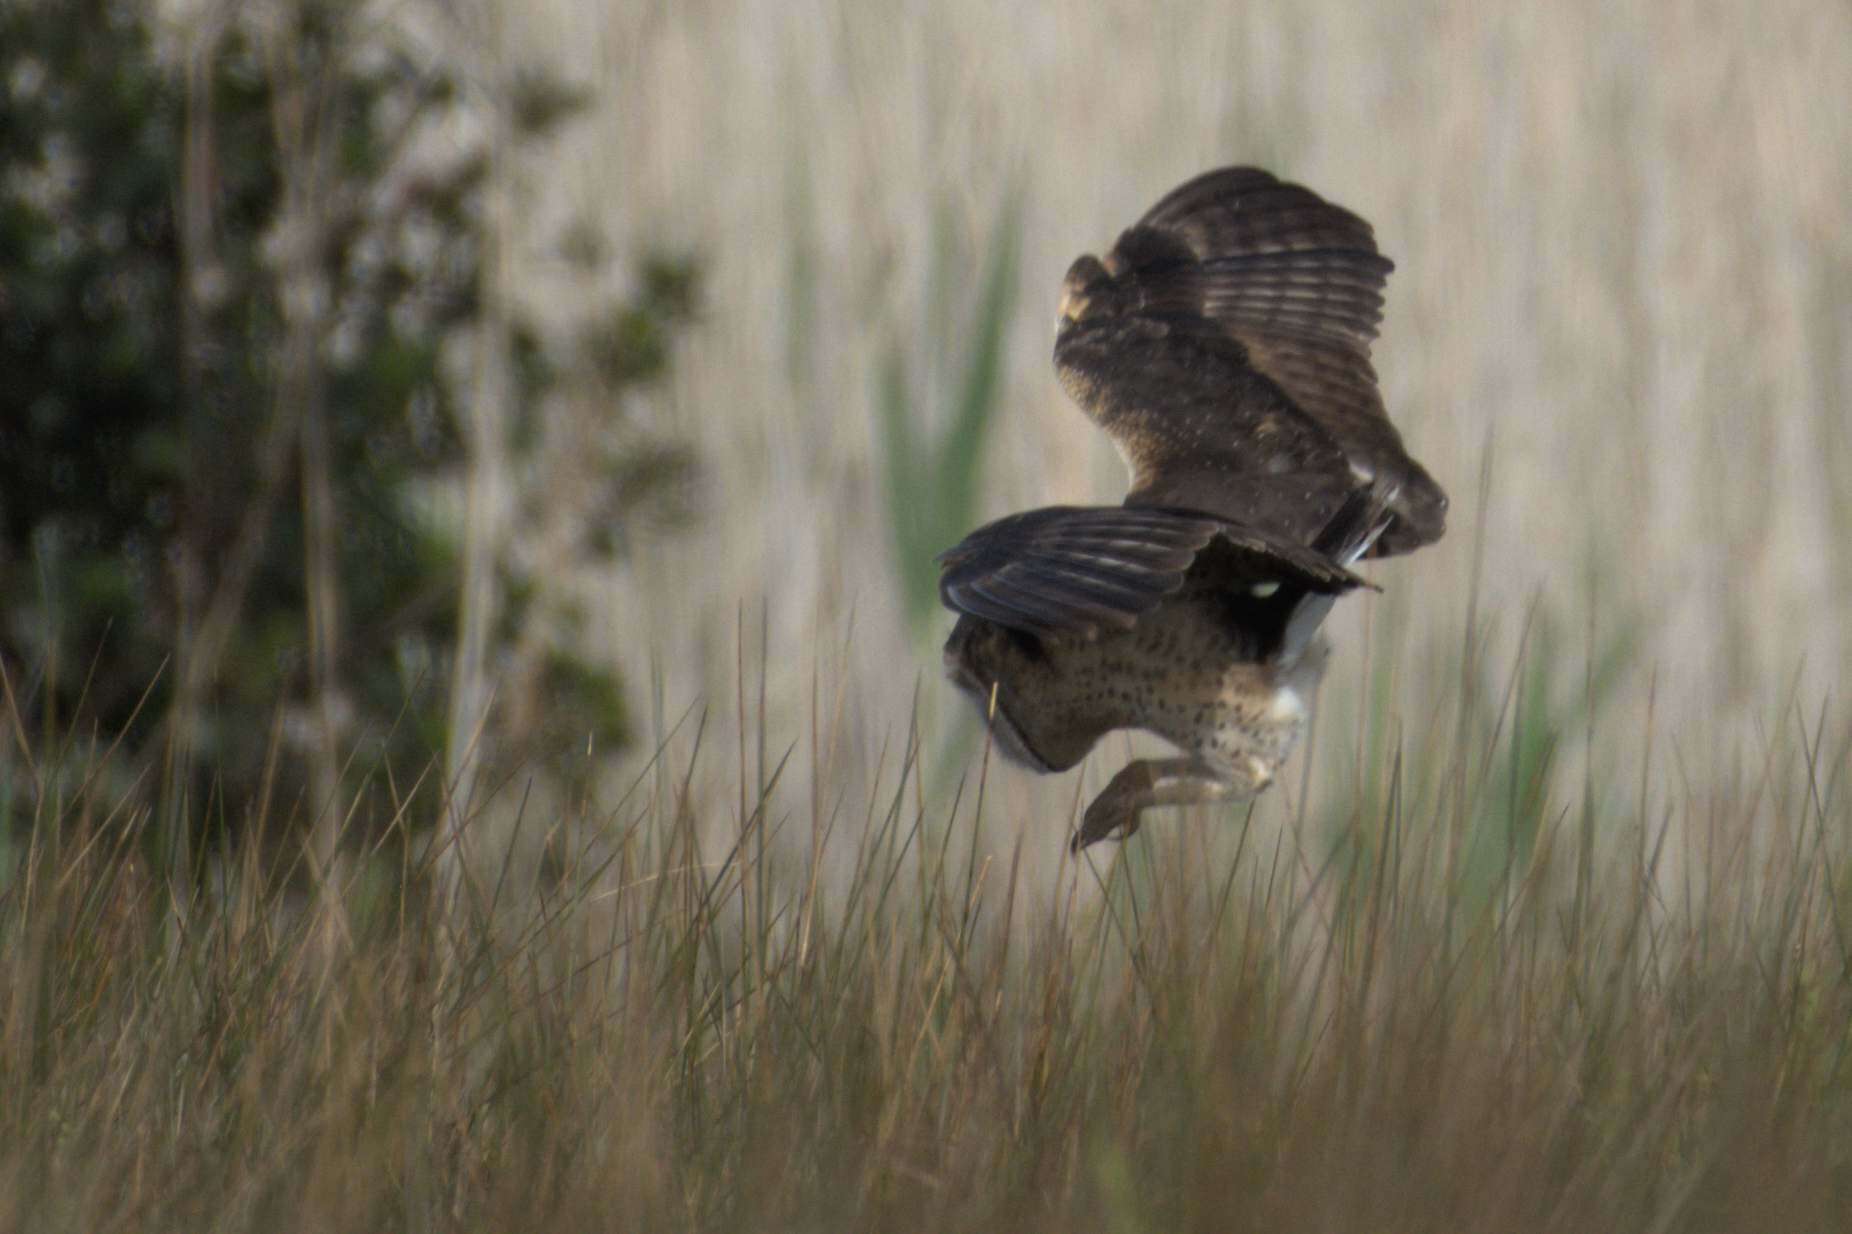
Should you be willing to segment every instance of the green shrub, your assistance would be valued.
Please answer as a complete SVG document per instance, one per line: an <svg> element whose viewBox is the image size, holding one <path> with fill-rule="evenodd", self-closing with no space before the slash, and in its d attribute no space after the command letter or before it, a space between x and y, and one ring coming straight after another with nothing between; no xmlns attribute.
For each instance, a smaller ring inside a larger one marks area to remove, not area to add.
<svg viewBox="0 0 1852 1234"><path fill-rule="evenodd" d="M564 400L598 401L659 378L698 297L691 261L650 260L634 296L611 304L588 298L583 320L555 340L519 313L490 314L485 304L490 163L539 151L584 98L546 75L522 70L502 92L417 62L349 2L304 0L241 11L221 30L189 29L190 56L166 54L144 5L33 0L0 9L0 664L27 727L124 737L130 751L175 750L180 770L168 786L191 800L250 798L275 740L314 743L311 602L318 586L333 599L339 653L324 687L338 702L339 752L424 766L438 751L458 615L461 523L439 499L466 461L460 414L476 397L465 358L502 330L511 356L510 468L533 459ZM588 554L621 552L624 518L679 491L692 462L681 446L631 435L586 462L614 520ZM567 633L530 655L529 681L571 680L554 715L611 749L625 739L618 677L583 658ZM506 649L547 582L507 559L497 576L530 602L506 605L496 647ZM502 108L510 122L479 143L431 137L462 111ZM191 681L200 683L177 751L175 714ZM230 616L222 641L200 637L215 612ZM314 529L318 508L334 533L318 556ZM582 243L577 260L601 266L603 248Z"/></svg>

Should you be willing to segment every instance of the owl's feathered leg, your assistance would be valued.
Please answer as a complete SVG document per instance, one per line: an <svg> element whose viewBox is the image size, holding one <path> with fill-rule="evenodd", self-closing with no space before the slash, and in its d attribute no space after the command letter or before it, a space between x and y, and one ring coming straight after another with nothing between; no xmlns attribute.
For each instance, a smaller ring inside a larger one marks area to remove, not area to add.
<svg viewBox="0 0 1852 1234"><path fill-rule="evenodd" d="M1139 828L1141 811L1154 806L1194 804L1252 796L1265 788L1272 778L1272 768L1256 757L1238 775L1213 766L1197 757L1134 760L1115 776L1086 809L1081 826L1070 842L1070 851L1076 853L1101 840L1115 835L1121 840L1129 838Z"/></svg>

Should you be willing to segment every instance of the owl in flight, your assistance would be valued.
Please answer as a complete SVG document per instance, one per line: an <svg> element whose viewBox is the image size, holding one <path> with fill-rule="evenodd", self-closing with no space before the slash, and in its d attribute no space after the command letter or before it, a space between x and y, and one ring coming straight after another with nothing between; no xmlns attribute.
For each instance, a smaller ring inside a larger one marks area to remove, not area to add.
<svg viewBox="0 0 1852 1234"><path fill-rule="evenodd" d="M1009 759L1044 774L1073 768L1108 731L1147 729L1179 747L1180 757L1136 760L1120 770L1088 807L1071 847L1132 835L1147 807L1249 797L1266 788L1302 733L1328 649L1318 629L1339 595L1365 584L1350 568L1362 558L1404 554L1441 536L1448 498L1405 448L1380 399L1369 357L1391 262L1378 253L1368 222L1258 168L1233 167L1202 174L1163 197L1104 257L1079 257L1064 277L1054 361L1064 389L1117 446L1131 470L1131 489L1119 507L1052 507L1011 515L980 528L942 556L941 599L960 616L943 649L947 673L989 719L997 746Z"/></svg>

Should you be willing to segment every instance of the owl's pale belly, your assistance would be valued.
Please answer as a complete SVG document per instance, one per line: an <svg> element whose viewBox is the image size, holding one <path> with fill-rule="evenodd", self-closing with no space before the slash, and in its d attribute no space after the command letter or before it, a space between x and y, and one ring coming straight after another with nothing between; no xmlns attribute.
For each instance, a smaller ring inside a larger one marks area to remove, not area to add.
<svg viewBox="0 0 1852 1234"><path fill-rule="evenodd" d="M1309 700L1323 667L1322 648L1316 648L1289 671L1255 659L1252 643L1233 627L1211 592L1194 590L1174 598L1140 620L1136 628L1088 642L1078 639L1049 642L1050 686L1033 704L1112 718L1115 727L1142 728L1157 734L1255 792L1264 786L1301 737L1307 721Z"/></svg>

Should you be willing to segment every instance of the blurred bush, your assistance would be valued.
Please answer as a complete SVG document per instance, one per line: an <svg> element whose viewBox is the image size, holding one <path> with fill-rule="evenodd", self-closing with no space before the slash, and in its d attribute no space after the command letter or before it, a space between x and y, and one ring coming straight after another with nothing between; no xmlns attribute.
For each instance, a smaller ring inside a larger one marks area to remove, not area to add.
<svg viewBox="0 0 1852 1234"><path fill-rule="evenodd" d="M339 657L322 688L335 697L341 759L421 770L440 752L459 591L456 483L466 447L458 418L472 397L467 356L493 330L512 361L508 455L516 484L543 456L556 423L611 422L599 448L565 450L605 522L579 549L591 557L621 552L624 520L683 500L693 461L679 445L621 429L625 391L659 379L698 298L693 263L652 258L628 298L588 298L579 319L549 334L521 313L484 312L490 161L539 150L585 100L545 74L522 71L499 92L417 63L355 5L323 0L223 9L171 49L157 38L148 6L95 0L25 0L0 7L0 645L12 711L28 729L90 734L143 754L168 749L190 665L202 683L175 787L195 800L248 801L267 771L276 742L308 744L310 607L317 577L338 602ZM552 604L547 638L524 637L523 624L550 595L546 567L511 550L541 510L518 510L496 575L504 594L491 663L518 669L512 693L547 691L546 706L527 710L609 749L626 738L620 681L573 643L570 605ZM511 119L480 141L457 137L485 97ZM602 245L580 236L573 259L590 270L608 263ZM199 636L217 613L231 617L217 646ZM317 511L332 514L326 552L315 553ZM0 793L0 816L22 809L18 793Z"/></svg>

